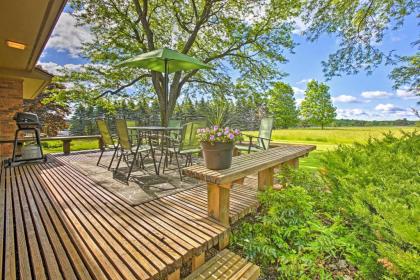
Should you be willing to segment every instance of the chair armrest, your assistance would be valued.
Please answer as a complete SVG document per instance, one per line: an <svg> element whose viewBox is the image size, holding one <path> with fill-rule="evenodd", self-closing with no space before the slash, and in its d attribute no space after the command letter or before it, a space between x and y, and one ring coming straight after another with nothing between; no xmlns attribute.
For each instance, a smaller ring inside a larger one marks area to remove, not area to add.
<svg viewBox="0 0 420 280"><path fill-rule="evenodd" d="M262 137L256 136L254 137L256 138L270 141L272 140L269 138Z"/></svg>

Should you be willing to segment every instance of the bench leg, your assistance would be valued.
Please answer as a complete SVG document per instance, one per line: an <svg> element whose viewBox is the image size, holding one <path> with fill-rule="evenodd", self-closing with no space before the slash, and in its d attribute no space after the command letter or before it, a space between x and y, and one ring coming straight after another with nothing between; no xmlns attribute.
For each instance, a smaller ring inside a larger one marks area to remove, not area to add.
<svg viewBox="0 0 420 280"><path fill-rule="evenodd" d="M192 261L192 271L194 271L203 264L204 264L205 260L205 252L201 253L201 254L197 256L193 256Z"/></svg>
<svg viewBox="0 0 420 280"><path fill-rule="evenodd" d="M230 231L229 231L225 233L224 233L222 237L219 238L218 249L220 251L221 251L226 248L229 244Z"/></svg>
<svg viewBox="0 0 420 280"><path fill-rule="evenodd" d="M292 168L293 168L297 169L299 166L299 158L295 158L295 159L290 160L285 163L286 164Z"/></svg>
<svg viewBox="0 0 420 280"><path fill-rule="evenodd" d="M180 280L180 270L179 268L167 276L167 280Z"/></svg>
<svg viewBox="0 0 420 280"><path fill-rule="evenodd" d="M273 186L274 182L274 168L272 167L258 172L258 189L259 191L263 191L267 189L267 186Z"/></svg>
<svg viewBox="0 0 420 280"><path fill-rule="evenodd" d="M65 155L69 155L70 153L71 140L64 140L62 141L63 143L63 152Z"/></svg>
<svg viewBox="0 0 420 280"><path fill-rule="evenodd" d="M229 215L230 197L230 193L231 183L227 184L219 185L211 183L207 183L208 195L208 213L210 217L215 219L225 226L229 226Z"/></svg>

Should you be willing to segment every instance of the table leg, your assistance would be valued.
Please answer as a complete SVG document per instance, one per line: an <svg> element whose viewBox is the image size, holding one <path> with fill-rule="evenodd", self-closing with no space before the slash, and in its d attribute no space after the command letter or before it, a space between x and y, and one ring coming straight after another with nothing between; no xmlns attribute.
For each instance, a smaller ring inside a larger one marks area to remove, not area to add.
<svg viewBox="0 0 420 280"><path fill-rule="evenodd" d="M258 189L259 191L263 191L267 189L268 186L273 186L274 182L274 168L272 167L258 172Z"/></svg>
<svg viewBox="0 0 420 280"><path fill-rule="evenodd" d="M209 216L215 219L225 226L229 226L229 217L230 197L230 193L231 183L227 184L219 185L211 183L207 183L208 195L208 212Z"/></svg>

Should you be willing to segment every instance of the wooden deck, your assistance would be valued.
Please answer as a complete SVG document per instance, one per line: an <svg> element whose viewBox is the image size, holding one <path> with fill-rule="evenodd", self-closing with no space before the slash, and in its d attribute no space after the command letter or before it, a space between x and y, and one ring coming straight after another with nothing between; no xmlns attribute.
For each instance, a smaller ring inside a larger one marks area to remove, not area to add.
<svg viewBox="0 0 420 280"><path fill-rule="evenodd" d="M198 187L133 207L120 198L100 186L70 165L56 160L50 162L9 168L0 167L0 205L2 212L0 219L0 274L3 279L151 279L165 277L207 249L216 245L230 230L207 217L207 191L205 186ZM256 208L256 181L249 181L245 186L234 187L231 194L230 218L233 222Z"/></svg>

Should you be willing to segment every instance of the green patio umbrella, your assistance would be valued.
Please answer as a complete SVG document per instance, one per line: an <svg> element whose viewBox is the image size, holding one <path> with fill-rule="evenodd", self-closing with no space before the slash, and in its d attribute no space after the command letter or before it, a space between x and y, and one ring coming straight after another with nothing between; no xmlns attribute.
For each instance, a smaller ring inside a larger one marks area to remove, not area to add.
<svg viewBox="0 0 420 280"><path fill-rule="evenodd" d="M192 57L167 48L163 48L144 53L129 59L117 64L117 66L126 66L144 68L163 73L165 74L164 85L165 108L165 112L167 112L168 102L168 77L169 73L180 71L186 71L198 69L210 69L211 67L197 59Z"/></svg>

